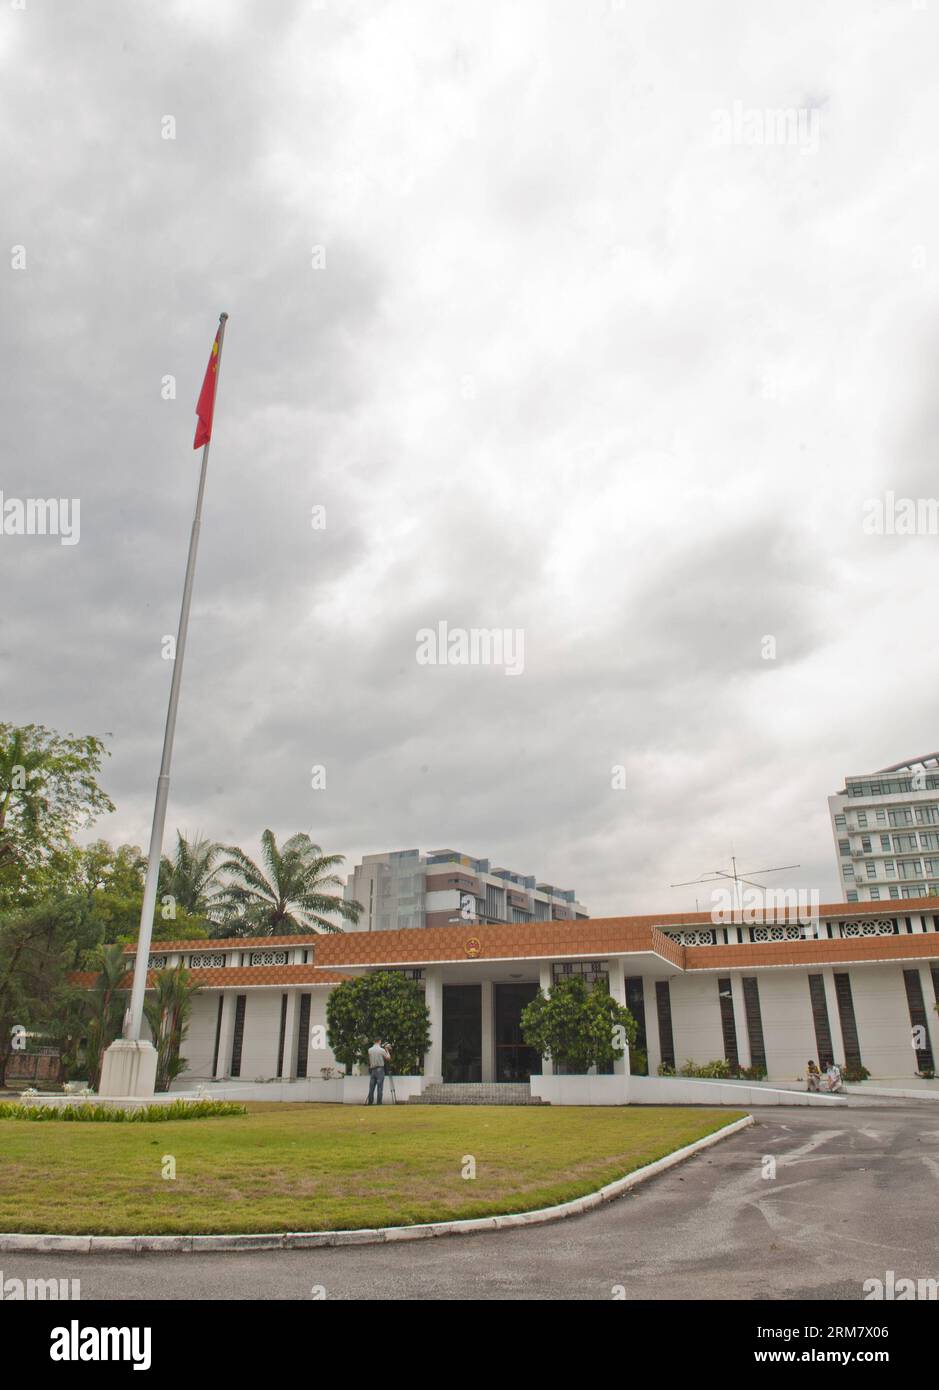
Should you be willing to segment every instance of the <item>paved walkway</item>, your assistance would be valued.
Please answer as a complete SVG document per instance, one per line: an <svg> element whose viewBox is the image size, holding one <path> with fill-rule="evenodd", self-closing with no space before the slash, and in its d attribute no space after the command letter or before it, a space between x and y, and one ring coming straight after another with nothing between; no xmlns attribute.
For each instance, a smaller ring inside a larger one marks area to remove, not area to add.
<svg viewBox="0 0 939 1390"><path fill-rule="evenodd" d="M306 1299L319 1287L327 1298L436 1299L610 1299L619 1285L629 1298L759 1299L770 1298L860 1299L864 1280L893 1270L898 1277L939 1277L936 1210L939 1199L939 1115L930 1102L854 1103L834 1109L782 1107L757 1111L755 1125L594 1213L551 1225L399 1245L256 1254L103 1256L2 1255L4 1277L79 1277L83 1299Z"/></svg>

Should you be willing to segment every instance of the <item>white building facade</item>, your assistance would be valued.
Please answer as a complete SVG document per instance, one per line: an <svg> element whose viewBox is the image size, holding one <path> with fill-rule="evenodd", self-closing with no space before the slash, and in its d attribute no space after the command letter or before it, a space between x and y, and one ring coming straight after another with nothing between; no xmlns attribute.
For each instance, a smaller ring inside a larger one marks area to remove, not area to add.
<svg viewBox="0 0 939 1390"><path fill-rule="evenodd" d="M440 926L425 929L208 942L154 943L150 967L184 965L200 986L183 1052L188 1064L177 1085L233 1081L280 1084L278 1099L350 1099L335 1091L340 1067L327 1043L326 1006L330 991L342 980L378 970L402 971L423 989L429 1012L431 1040L420 1079L399 1078L399 1088L472 1082L547 1085L555 1069L523 1042L519 1014L536 993L573 974L604 983L639 1023L632 1068L645 1053L649 1075L724 1058L733 1073L753 1068L770 1081L794 1081L805 1076L806 1061L831 1062L897 1083L930 1076L939 1053L939 897L888 905L843 903L821 908L810 921L789 912L784 918L716 923L707 914ZM611 1073L629 1072L631 1062L625 1057ZM75 983L92 984L94 976L80 975Z"/></svg>
<svg viewBox="0 0 939 1390"><path fill-rule="evenodd" d="M413 849L366 855L349 877L345 890L345 899L358 901L364 908L358 924L345 929L365 932L408 929L457 924L463 922L524 924L539 921L584 919L589 915L572 890L561 888L449 848L426 853Z"/></svg>
<svg viewBox="0 0 939 1390"><path fill-rule="evenodd" d="M901 902L928 896L939 896L939 754L934 753L872 773L845 778L845 788L828 799L839 877L846 902Z"/></svg>

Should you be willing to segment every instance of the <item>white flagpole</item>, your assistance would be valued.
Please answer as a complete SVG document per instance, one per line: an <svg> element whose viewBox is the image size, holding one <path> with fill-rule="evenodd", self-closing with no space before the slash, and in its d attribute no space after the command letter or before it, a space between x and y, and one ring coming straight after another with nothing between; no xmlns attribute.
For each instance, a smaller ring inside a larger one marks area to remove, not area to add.
<svg viewBox="0 0 939 1390"><path fill-rule="evenodd" d="M149 850L148 864L141 915L130 1004L125 1016L123 1034L125 1040L140 1040L154 914L157 894L177 711L200 529L210 443L206 442L203 448L200 478L190 540L166 722L161 763L157 786ZM227 313L221 313L220 320L213 414L217 397Z"/></svg>

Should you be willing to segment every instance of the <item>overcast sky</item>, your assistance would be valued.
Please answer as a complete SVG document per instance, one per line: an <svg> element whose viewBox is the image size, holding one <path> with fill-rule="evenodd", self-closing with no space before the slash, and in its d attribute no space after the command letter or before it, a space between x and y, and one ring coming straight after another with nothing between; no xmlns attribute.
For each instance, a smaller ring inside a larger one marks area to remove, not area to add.
<svg viewBox="0 0 939 1390"><path fill-rule="evenodd" d="M3 718L110 736L104 784L118 806L96 833L146 846L170 675L162 638L175 632L198 472L194 408L220 310L229 312L167 823L256 850L261 830L306 831L331 852L451 846L575 890L593 915L693 908L696 890L668 885L723 866L802 865L769 881L839 895L826 801L845 777L937 748L936 537L865 534L870 499L936 494L938 8L932 0L879 3L497 3L28 0L0 10L0 484L5 498L80 498L80 543L44 536L1 536ZM444 620L450 627L522 630L525 668L418 664L417 633ZM782 108L802 113L797 127L763 117Z"/></svg>

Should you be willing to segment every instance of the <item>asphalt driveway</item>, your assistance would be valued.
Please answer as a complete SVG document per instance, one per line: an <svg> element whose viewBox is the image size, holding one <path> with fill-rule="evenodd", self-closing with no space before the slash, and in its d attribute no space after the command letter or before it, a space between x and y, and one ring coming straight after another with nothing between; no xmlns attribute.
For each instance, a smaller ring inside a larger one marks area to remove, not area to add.
<svg viewBox="0 0 939 1390"><path fill-rule="evenodd" d="M931 1102L887 1102L870 1107L856 1103L835 1108L769 1108L756 1112L756 1124L593 1213L544 1226L388 1245L238 1254L97 1255L1 1254L4 1278L80 1278L82 1298L127 1299L469 1299L861 1299L864 1281L893 1270L897 1277L939 1277L936 1212L939 1201L939 1107Z"/></svg>

